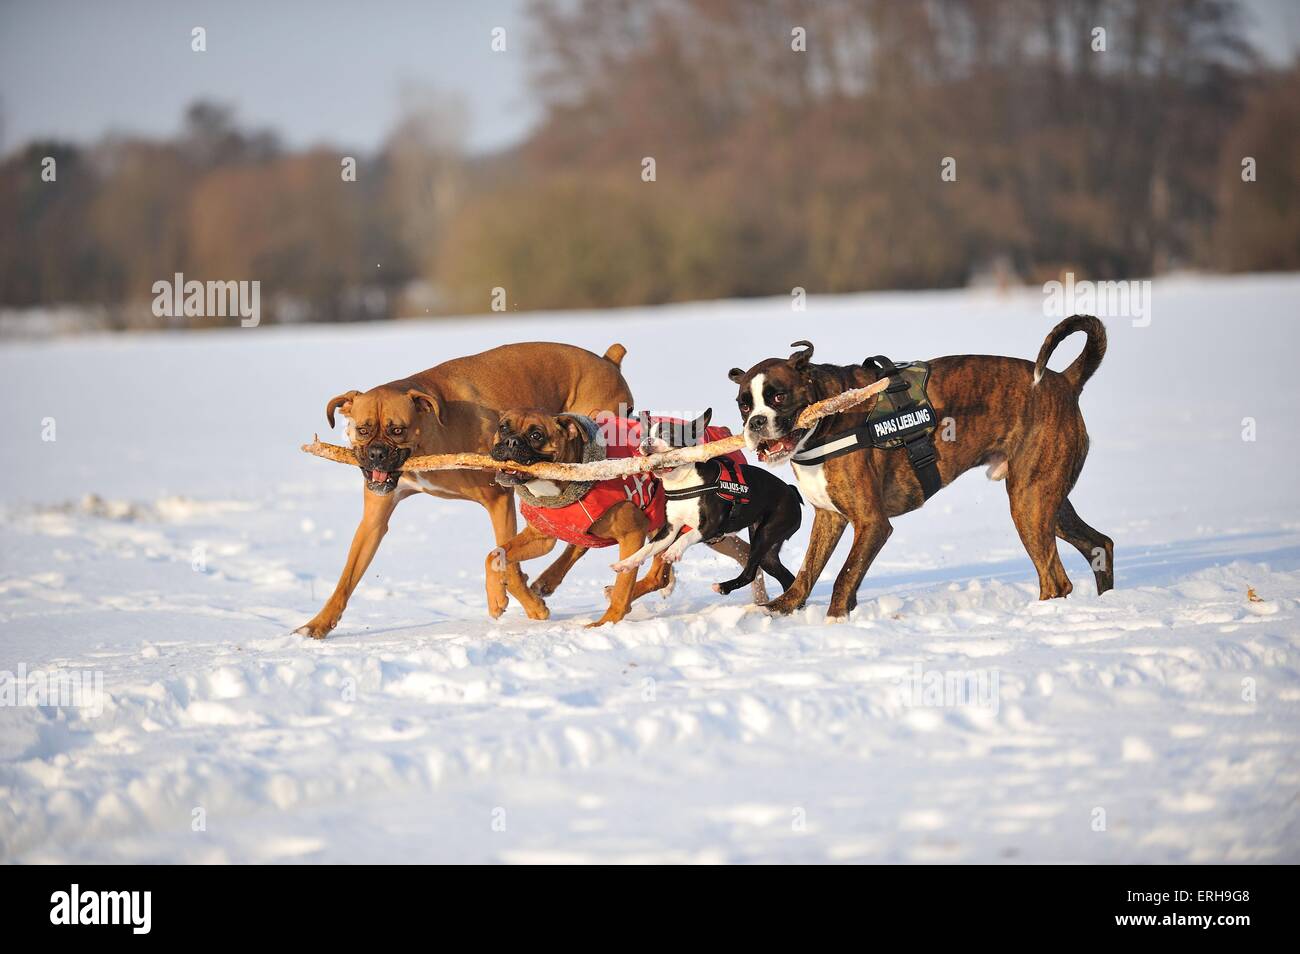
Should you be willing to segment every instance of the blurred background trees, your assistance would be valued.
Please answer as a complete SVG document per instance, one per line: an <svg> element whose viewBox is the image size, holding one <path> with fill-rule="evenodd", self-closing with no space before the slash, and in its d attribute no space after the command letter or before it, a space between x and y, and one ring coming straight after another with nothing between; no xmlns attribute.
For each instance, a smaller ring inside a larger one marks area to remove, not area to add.
<svg viewBox="0 0 1300 954"><path fill-rule="evenodd" d="M221 104L196 103L174 140L115 139L87 148L36 142L0 161L0 304L94 303L110 309L118 324L148 324L151 284L179 272L199 280L261 279L266 320L345 320L487 310L493 287L506 287L511 308L603 307L719 297L962 285L990 272L1037 283L1071 269L1082 279L1137 277L1185 267L1236 270L1300 269L1300 69L1264 66L1244 41L1239 7L1221 0L531 0L533 91L545 110L529 139L503 154L463 156L464 111L431 90L407 90L401 119L376 155L357 156L357 181L343 181L337 147L285 151L272 131L243 129ZM58 188L39 180L44 156L57 157ZM1258 181L1242 182L1242 158L1255 159ZM956 181L939 176L944 157L955 159ZM655 181L642 181L644 157L655 159Z"/></svg>

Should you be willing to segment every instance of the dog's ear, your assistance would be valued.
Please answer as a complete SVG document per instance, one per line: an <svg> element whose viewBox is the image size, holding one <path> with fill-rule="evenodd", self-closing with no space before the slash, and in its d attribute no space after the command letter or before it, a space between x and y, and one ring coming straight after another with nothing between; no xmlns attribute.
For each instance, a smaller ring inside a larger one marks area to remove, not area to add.
<svg viewBox="0 0 1300 954"><path fill-rule="evenodd" d="M795 353L790 356L790 361L798 371L802 371L806 369L814 352L814 346L810 341L804 340L799 340L791 344L791 347L797 347L804 346L804 350Z"/></svg>
<svg viewBox="0 0 1300 954"><path fill-rule="evenodd" d="M582 424L577 415L569 414L556 415L555 420L559 423L563 431L572 439L586 442L588 435L586 427Z"/></svg>
<svg viewBox="0 0 1300 954"><path fill-rule="evenodd" d="M712 408L708 408L691 424L697 440L702 440L706 430L711 420L712 412Z"/></svg>
<svg viewBox="0 0 1300 954"><path fill-rule="evenodd" d="M407 395L419 409L427 413L432 413L440 425L443 421L442 401L428 392L415 389L407 390Z"/></svg>
<svg viewBox="0 0 1300 954"><path fill-rule="evenodd" d="M728 376L731 381L738 383L743 379L745 372L741 369L737 367L733 367L728 373Z"/></svg>
<svg viewBox="0 0 1300 954"><path fill-rule="evenodd" d="M339 409L344 416L350 416L352 400L362 392L355 390L351 390L334 397L327 403L326 411L327 421L332 429L335 425L335 411Z"/></svg>

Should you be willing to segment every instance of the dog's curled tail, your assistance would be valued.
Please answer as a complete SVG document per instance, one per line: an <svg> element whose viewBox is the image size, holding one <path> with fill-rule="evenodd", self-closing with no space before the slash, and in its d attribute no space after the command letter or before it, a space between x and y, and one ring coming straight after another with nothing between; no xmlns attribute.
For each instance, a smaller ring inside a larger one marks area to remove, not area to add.
<svg viewBox="0 0 1300 954"><path fill-rule="evenodd" d="M1065 338L1079 331L1086 332L1087 340L1082 352L1062 373L1076 395L1081 392L1084 385L1099 367L1107 348L1107 338L1104 326L1100 320L1091 316L1075 316L1064 320L1055 326L1045 339L1035 363L1033 383L1037 385L1047 369L1047 363L1056 348Z"/></svg>
<svg viewBox="0 0 1300 954"><path fill-rule="evenodd" d="M621 362L626 354L627 350L624 346L618 343L613 343L604 354L604 358L608 360L617 367L621 367Z"/></svg>

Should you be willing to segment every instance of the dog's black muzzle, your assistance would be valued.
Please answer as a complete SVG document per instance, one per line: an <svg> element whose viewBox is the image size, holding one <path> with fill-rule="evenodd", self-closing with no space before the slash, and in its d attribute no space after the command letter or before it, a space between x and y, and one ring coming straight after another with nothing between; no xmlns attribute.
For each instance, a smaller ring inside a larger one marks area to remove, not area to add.
<svg viewBox="0 0 1300 954"><path fill-rule="evenodd" d="M774 463L781 463L792 453L808 431L795 427L802 407L781 412L758 427L753 426L754 417L746 422L760 461L772 459Z"/></svg>
<svg viewBox="0 0 1300 954"><path fill-rule="evenodd" d="M354 453L365 477L367 490L380 495L391 493L396 487L401 475L401 467L411 455L411 448L400 448L382 441L375 441L364 447L355 449Z"/></svg>
<svg viewBox="0 0 1300 954"><path fill-rule="evenodd" d="M499 440L492 448L489 455L494 460L505 463L510 462L528 465L547 459L534 451L523 438L517 435L512 435ZM503 469L498 472L495 479L498 484L505 486L512 486L526 482L531 479L528 475L517 471Z"/></svg>

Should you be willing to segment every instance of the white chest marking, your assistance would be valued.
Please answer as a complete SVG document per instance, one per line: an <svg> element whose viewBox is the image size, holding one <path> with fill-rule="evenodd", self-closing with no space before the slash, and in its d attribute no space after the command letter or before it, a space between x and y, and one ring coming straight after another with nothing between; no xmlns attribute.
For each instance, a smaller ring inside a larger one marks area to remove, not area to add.
<svg viewBox="0 0 1300 954"><path fill-rule="evenodd" d="M841 513L832 501L830 496L824 471L824 464L817 464L809 466L795 464L792 468L799 488L806 501L817 509L832 511L836 513Z"/></svg>
<svg viewBox="0 0 1300 954"><path fill-rule="evenodd" d="M404 471L399 481L399 485L403 483L414 489L427 492L437 492L445 489L440 486L420 473L405 473Z"/></svg>
<svg viewBox="0 0 1300 954"><path fill-rule="evenodd" d="M666 505L666 521L674 528L685 526L698 529L701 521L700 504L700 497L677 500L667 500ZM663 485L666 489L675 490L685 489L697 485L701 482L696 469L693 465L685 465L660 476Z"/></svg>
<svg viewBox="0 0 1300 954"><path fill-rule="evenodd" d="M559 487L553 482L545 479L536 479L526 483L529 492L538 497L549 497L558 495L561 491Z"/></svg>
<svg viewBox="0 0 1300 954"><path fill-rule="evenodd" d="M699 529L701 524L700 499L699 497L680 500L669 500L666 504L666 520L672 527L679 528L687 525L693 529Z"/></svg>

